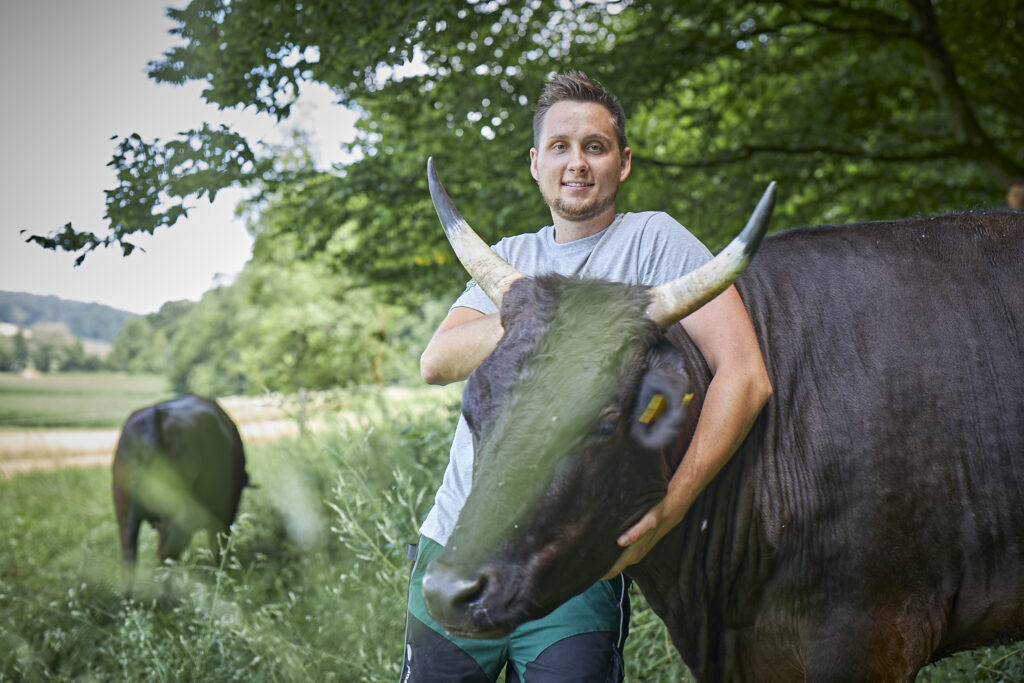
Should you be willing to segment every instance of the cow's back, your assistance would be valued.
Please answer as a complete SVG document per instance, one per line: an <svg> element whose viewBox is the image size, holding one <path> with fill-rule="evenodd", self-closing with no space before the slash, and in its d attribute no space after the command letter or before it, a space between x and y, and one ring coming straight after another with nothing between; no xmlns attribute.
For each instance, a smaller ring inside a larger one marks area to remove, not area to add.
<svg viewBox="0 0 1024 683"><path fill-rule="evenodd" d="M910 633L923 626L919 649L941 653L995 637L1024 638L1024 283L1024 215L1004 212L794 231L768 239L738 285L758 332L775 394L739 461L748 466L760 532L776 572L764 594L765 605L803 591L809 605L826 597L846 602L851 614L904 623Z"/></svg>
<svg viewBox="0 0 1024 683"><path fill-rule="evenodd" d="M234 517L242 489L249 482L245 470L244 450L237 427L215 401L188 394L159 405L161 441L162 451L180 473L184 483L194 494L196 500L219 521L229 526Z"/></svg>

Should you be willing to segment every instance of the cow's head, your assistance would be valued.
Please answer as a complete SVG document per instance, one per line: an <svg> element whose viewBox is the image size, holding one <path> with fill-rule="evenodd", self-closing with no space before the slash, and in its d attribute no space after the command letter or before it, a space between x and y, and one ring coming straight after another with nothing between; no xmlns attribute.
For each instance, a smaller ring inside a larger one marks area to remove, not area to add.
<svg viewBox="0 0 1024 683"><path fill-rule="evenodd" d="M428 176L435 207L456 254L477 283L499 307L504 334L494 352L471 374L464 392L463 412L473 434L475 453L473 488L444 552L429 566L423 581L425 602L432 616L453 634L475 637L499 637L525 621L540 618L602 576L620 555L616 538L664 496L671 473L666 457L688 422L692 431L697 406L689 404L689 375L681 354L665 339L662 331L721 292L743 271L763 237L773 205L774 182L765 194L743 232L713 260L681 279L654 288L553 276L526 278L495 254L458 214L428 161Z"/></svg>

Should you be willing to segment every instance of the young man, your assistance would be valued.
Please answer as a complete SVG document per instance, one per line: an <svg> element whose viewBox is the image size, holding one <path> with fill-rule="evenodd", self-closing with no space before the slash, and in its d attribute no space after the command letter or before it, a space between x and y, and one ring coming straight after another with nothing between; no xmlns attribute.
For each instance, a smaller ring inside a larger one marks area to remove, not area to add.
<svg viewBox="0 0 1024 683"><path fill-rule="evenodd" d="M606 578L540 620L524 624L503 640L472 640L449 636L426 612L422 598L422 577L427 564L439 553L450 534L471 486L472 439L464 420L458 422L448 467L432 508L420 530L421 537L410 588L403 681L493 681L507 663L509 681L621 681L623 676L621 654L629 612L622 569L641 560L659 539L683 518L689 506L735 451L772 391L752 326L736 290L732 287L681 322L700 349L713 375L694 437L669 486L668 495L618 541L625 550ZM670 216L660 212L615 214L617 186L631 173L631 151L626 144L625 115L615 98L582 73L572 72L551 78L539 100L534 119L534 147L530 150L531 172L552 215L552 224L538 231L501 240L493 249L525 276L548 272L651 285L671 281L710 259L708 250ZM434 334L421 358L421 372L426 382L440 385L465 378L495 347L503 332L493 303L471 282Z"/></svg>

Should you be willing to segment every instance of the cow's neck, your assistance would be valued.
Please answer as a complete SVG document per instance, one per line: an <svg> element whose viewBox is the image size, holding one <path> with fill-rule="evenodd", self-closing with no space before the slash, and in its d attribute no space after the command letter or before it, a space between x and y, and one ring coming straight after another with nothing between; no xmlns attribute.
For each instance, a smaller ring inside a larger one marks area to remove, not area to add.
<svg viewBox="0 0 1024 683"><path fill-rule="evenodd" d="M707 672L725 660L728 646L722 636L740 624L753 622L761 596L744 594L736 591L736 586L757 586L761 584L748 578L760 573L769 557L767 545L758 540L756 513L749 490L742 480L751 470L742 463L748 457L749 449L741 449L697 499L682 522L666 535L641 563L627 571L636 581L653 609L666 624L674 644L689 667L695 672Z"/></svg>
<svg viewBox="0 0 1024 683"><path fill-rule="evenodd" d="M697 499L681 523L665 536L643 561L628 571L636 580L654 610L669 626L669 632L687 664L696 671L707 670L719 653L719 644L712 641L725 625L743 620L745 611L754 611L757 596L737 596L733 586L757 584L739 581L747 573L757 573L768 558L765 546L756 540L758 525L750 487L744 480L752 471L749 461L755 451L752 445L763 436L762 416L739 450ZM670 333L669 338L686 357L688 367L701 369L690 378L697 408L702 404L710 379L710 374L697 348L685 335ZM677 443L665 452L666 466L674 473L689 443L696 425L696 417L685 422Z"/></svg>

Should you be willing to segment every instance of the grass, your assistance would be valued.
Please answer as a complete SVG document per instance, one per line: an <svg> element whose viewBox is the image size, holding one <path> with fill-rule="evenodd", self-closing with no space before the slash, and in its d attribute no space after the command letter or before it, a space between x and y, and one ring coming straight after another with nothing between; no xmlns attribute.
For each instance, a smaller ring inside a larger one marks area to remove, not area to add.
<svg viewBox="0 0 1024 683"><path fill-rule="evenodd" d="M248 448L249 471L258 488L247 489L220 567L216 568L200 534L183 561L156 565L155 532L146 527L141 538L139 584L133 601L121 603L118 544L107 468L72 469L24 474L0 483L0 630L0 681L184 681L396 681L400 665L408 563L403 552L430 504L445 463L455 414L453 394L430 390L395 406L365 392L345 405L360 411L325 432ZM627 648L627 681L691 681L663 628L634 590L634 613ZM920 681L1012 681L1024 678L1020 644L960 654L922 672Z"/></svg>
<svg viewBox="0 0 1024 683"><path fill-rule="evenodd" d="M0 373L0 428L119 428L134 409L172 396L166 378L152 375L132 375L121 373L78 373L44 374L27 377L12 373Z"/></svg>
<svg viewBox="0 0 1024 683"><path fill-rule="evenodd" d="M393 412L365 396L358 399L381 412L356 423L350 419L325 435L309 435L248 449L249 471L258 488L246 490L220 570L213 567L201 533L183 561L156 566L155 532L145 527L140 542L140 571L134 600L121 605L117 532L110 499L110 474L106 467L23 474L0 484L0 515L7 523L0 541L0 680L109 680L396 681L399 672L409 563L404 552L430 504L446 460L455 412L452 392L433 392L435 406L405 406ZM655 632L661 624L637 605L633 633ZM661 632L650 650L684 670ZM630 680L661 680L660 676L631 676Z"/></svg>
<svg viewBox="0 0 1024 683"><path fill-rule="evenodd" d="M424 510L425 494L406 497L410 477L426 480L444 449L451 404L442 408L386 432L368 424L341 427L329 437L286 440L249 449L249 471L259 488L246 490L221 571L212 567L200 534L183 562L155 566L155 533L147 528L142 535L139 586L134 600L122 607L119 586L119 554L106 467L25 474L0 484L0 513L5 520L5 533L0 540L0 680L319 680L330 681L395 680L400 659L406 565L401 546L416 533L409 521ZM358 510L366 514L367 534L345 543L355 526L335 510ZM370 550L382 541L378 530L387 530L390 546ZM363 559L369 553L387 561L371 564ZM389 508L389 496L406 506Z"/></svg>

